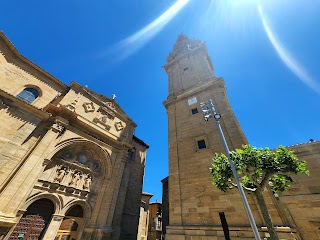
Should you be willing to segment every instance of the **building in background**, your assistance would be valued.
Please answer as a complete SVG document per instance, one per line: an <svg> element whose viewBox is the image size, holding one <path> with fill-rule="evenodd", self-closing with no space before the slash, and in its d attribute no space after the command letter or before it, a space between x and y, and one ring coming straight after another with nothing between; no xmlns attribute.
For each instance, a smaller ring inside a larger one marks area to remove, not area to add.
<svg viewBox="0 0 320 240"><path fill-rule="evenodd" d="M215 121L204 122L199 103L212 99L217 111L222 117L220 123L231 151L248 142L229 103L223 78L219 78L214 75L214 69L205 44L198 40L193 40L181 33L178 38L172 51L167 58L167 62L163 67L168 75L169 87L168 97L164 102L168 116L169 158L169 176L167 180L163 179L163 201L169 208L163 209L163 216L169 214L169 224L166 228L166 240L209 239L253 239L253 233L238 191L234 189L225 194L212 186L209 168L215 153L224 153L225 151ZM280 198L267 189L264 194L273 222L281 239L320 239L320 166L320 142L312 142L291 147L296 151L299 158L307 161L310 169L310 176L292 176L292 188ZM267 230L254 196L248 194L247 198L262 237L268 237ZM228 236L224 233L223 229L229 229Z"/></svg>
<svg viewBox="0 0 320 240"><path fill-rule="evenodd" d="M0 239L43 239L47 240L78 239L114 239L133 240L137 238L145 160L148 146L133 134L136 125L125 113L113 98L106 97L74 82L69 87L21 55L1 31L0 41L0 170Z"/></svg>
<svg viewBox="0 0 320 240"><path fill-rule="evenodd" d="M148 238L149 221L150 209L150 200L153 195L153 194L148 193L144 192L142 194L140 210L139 229L138 231L137 240L147 240Z"/></svg>
<svg viewBox="0 0 320 240"><path fill-rule="evenodd" d="M160 203L156 200L156 202L154 202L150 203L149 212L149 221L148 236L148 240L161 240L162 238L162 204Z"/></svg>

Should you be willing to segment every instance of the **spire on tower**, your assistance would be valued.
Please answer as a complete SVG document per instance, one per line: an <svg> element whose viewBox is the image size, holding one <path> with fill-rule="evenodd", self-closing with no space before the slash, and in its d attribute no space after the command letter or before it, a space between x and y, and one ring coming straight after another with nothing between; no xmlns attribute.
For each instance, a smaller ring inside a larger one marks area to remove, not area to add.
<svg viewBox="0 0 320 240"><path fill-rule="evenodd" d="M193 39L193 40L189 38L183 33L181 33L178 37L176 42L174 46L172 51L166 59L168 63L175 59L176 57L184 54L188 52L201 45L201 41L196 39Z"/></svg>

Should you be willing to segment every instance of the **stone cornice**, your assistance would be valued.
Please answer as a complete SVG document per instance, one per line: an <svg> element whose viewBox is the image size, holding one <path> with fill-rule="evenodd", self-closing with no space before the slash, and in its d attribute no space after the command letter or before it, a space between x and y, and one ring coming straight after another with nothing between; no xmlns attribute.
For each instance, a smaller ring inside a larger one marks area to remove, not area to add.
<svg viewBox="0 0 320 240"><path fill-rule="evenodd" d="M171 97L170 97L162 103L166 108L171 104L182 99L185 99L194 95L209 88L213 88L213 87L217 88L216 84L217 85L222 89L225 91L226 90L225 87L223 78L212 78L212 80L209 80L209 82L200 85L196 87L194 87L189 90L187 90L178 95ZM219 85L220 83L220 87Z"/></svg>
<svg viewBox="0 0 320 240"><path fill-rule="evenodd" d="M297 156L298 154L299 158L300 158L304 156L312 155L316 155L320 154L320 140L311 142L297 144L295 145L288 146L286 147L294 151Z"/></svg>
<svg viewBox="0 0 320 240"><path fill-rule="evenodd" d="M34 114L35 115L40 118L46 120L51 116L51 114L44 111L35 107L34 106L27 103L4 91L0 89L0 96L6 99L9 101L9 105L13 106L17 107ZM2 100L4 100L3 98ZM7 106L9 107L11 106Z"/></svg>

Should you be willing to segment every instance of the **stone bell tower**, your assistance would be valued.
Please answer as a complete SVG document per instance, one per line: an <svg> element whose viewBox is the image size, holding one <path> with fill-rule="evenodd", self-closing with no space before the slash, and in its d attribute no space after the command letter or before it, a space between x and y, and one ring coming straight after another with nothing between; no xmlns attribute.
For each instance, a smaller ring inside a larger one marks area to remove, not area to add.
<svg viewBox="0 0 320 240"><path fill-rule="evenodd" d="M197 40L193 40L181 33L178 38L172 51L167 58L167 62L163 67L168 75L169 81L169 95L164 104L167 110L168 117L169 145L169 176L168 180L169 210L169 224L166 229L166 240L181 240L254 239L253 233L239 194L238 189L232 189L225 194L212 185L209 169L212 163L212 159L215 153L225 153L223 143L214 120L204 121L199 104L211 98L217 112L221 114L221 126L230 149L235 150L248 142L235 116L229 103L223 78L217 78L214 74L214 69L205 44ZM298 239L293 223L274 197L270 190L266 190L264 193L268 208L274 224L277 228L279 237L283 239ZM252 195L246 195L261 236L268 237L267 231L255 199Z"/></svg>
<svg viewBox="0 0 320 240"><path fill-rule="evenodd" d="M214 121L204 122L199 103L212 99L217 111L222 115L221 123L226 139L231 150L240 147L248 142L230 106L226 93L224 79L214 76L214 69L205 44L197 40L193 40L182 34L178 38L172 51L167 58L167 62L163 67L168 75L169 81L169 95L164 104L168 115L169 147L169 224L167 231L166 240L194 239L189 236L196 236L200 239L214 239L218 236L223 236L223 231L221 225L221 214L225 217L229 225L237 225L240 232L247 232L250 226L238 192L234 190L227 194L221 192L212 185L209 171L214 153L224 152L223 144ZM253 198L248 198L249 202L254 205ZM259 224L260 217L255 214L256 220ZM254 236L249 232L249 236Z"/></svg>

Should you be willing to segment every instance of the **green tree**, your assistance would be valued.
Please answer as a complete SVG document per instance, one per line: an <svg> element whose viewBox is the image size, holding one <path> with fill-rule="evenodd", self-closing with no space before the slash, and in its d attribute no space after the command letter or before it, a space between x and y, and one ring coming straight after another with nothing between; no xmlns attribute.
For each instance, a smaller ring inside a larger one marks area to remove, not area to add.
<svg viewBox="0 0 320 240"><path fill-rule="evenodd" d="M249 145L243 145L241 149L237 149L230 152L230 156L234 163L238 173L241 182L245 190L254 193L261 211L269 233L272 239L278 239L277 234L274 228L263 194L263 190L269 185L272 191L279 194L288 189L290 186L288 179L288 174L293 174L302 173L309 174L305 161L299 161L293 151L281 146L272 151L267 148L261 149L252 147ZM233 182L234 178L227 156L223 154L215 154L210 170L214 186L218 187L221 191L225 192L233 188L237 185Z"/></svg>

